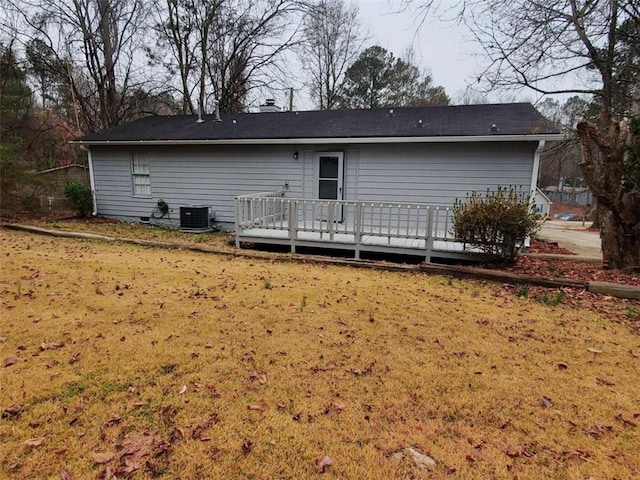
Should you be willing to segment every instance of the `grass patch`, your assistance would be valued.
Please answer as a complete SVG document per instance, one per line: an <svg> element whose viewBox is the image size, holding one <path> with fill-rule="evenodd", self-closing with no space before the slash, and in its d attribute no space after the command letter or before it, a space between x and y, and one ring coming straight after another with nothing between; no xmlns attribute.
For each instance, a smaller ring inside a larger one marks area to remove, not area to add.
<svg viewBox="0 0 640 480"><path fill-rule="evenodd" d="M115 471L127 445L146 437L154 448L129 478L315 478L316 460L327 454L333 462L324 475L328 478L378 479L399 478L523 478L632 478L638 475L639 349L637 328L590 309L593 300L560 299L553 310L546 307L560 297L549 290L547 302L536 301L538 294L491 284L404 273L307 264L291 264L98 242L54 238L0 230L2 324L0 328L2 359L16 358L0 371L0 478L58 478L65 469L75 478L102 478L107 466ZM638 304L600 299L602 309L637 318ZM423 472L410 457L395 455L409 446L433 458L437 464ZM96 463L94 453L114 453L106 464Z"/></svg>
<svg viewBox="0 0 640 480"><path fill-rule="evenodd" d="M562 292L556 292L552 293L544 293L538 297L538 301L542 304L546 306L553 307L557 306L563 302L565 298L565 294Z"/></svg>

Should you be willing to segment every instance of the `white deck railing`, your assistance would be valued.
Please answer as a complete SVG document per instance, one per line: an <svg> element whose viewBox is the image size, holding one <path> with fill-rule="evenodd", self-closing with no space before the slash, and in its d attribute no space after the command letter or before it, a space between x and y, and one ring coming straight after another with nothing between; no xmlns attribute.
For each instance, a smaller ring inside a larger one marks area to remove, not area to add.
<svg viewBox="0 0 640 480"><path fill-rule="evenodd" d="M453 233L453 212L451 207L414 203L345 201L316 199L284 198L282 193L269 193L240 196L235 198L236 226L236 244L248 239L264 239L266 243L290 243L293 252L296 246L316 242L330 243L339 248L352 248L359 257L359 251L365 247L382 251L402 250L423 251L429 256L431 251L444 248L443 244L451 245L456 242Z"/></svg>

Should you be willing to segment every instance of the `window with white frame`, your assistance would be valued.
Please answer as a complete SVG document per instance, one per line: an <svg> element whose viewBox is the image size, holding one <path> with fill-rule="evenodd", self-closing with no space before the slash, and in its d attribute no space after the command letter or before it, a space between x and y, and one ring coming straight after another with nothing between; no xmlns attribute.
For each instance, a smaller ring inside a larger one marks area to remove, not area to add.
<svg viewBox="0 0 640 480"><path fill-rule="evenodd" d="M151 186L150 179L149 162L145 155L139 154L132 154L131 159L133 194L135 196L151 196Z"/></svg>

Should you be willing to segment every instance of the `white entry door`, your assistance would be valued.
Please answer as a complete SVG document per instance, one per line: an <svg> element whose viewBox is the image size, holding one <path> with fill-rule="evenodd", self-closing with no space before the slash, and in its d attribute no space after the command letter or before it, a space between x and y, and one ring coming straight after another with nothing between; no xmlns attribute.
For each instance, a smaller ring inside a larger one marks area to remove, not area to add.
<svg viewBox="0 0 640 480"><path fill-rule="evenodd" d="M319 153L318 198L320 199L343 200L343 169L344 157L343 152L325 152Z"/></svg>

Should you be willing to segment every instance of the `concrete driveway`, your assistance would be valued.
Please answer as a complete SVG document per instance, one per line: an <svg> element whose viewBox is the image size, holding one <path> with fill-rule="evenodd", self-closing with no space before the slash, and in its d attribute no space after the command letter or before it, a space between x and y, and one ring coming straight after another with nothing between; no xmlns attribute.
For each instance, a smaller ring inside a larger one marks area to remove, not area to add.
<svg viewBox="0 0 640 480"><path fill-rule="evenodd" d="M582 222L577 222L558 220L547 220L543 225L536 237L540 239L555 242L561 247L566 248L582 258L592 260L602 260L601 242L599 232L587 230L592 224L587 221L583 227Z"/></svg>

